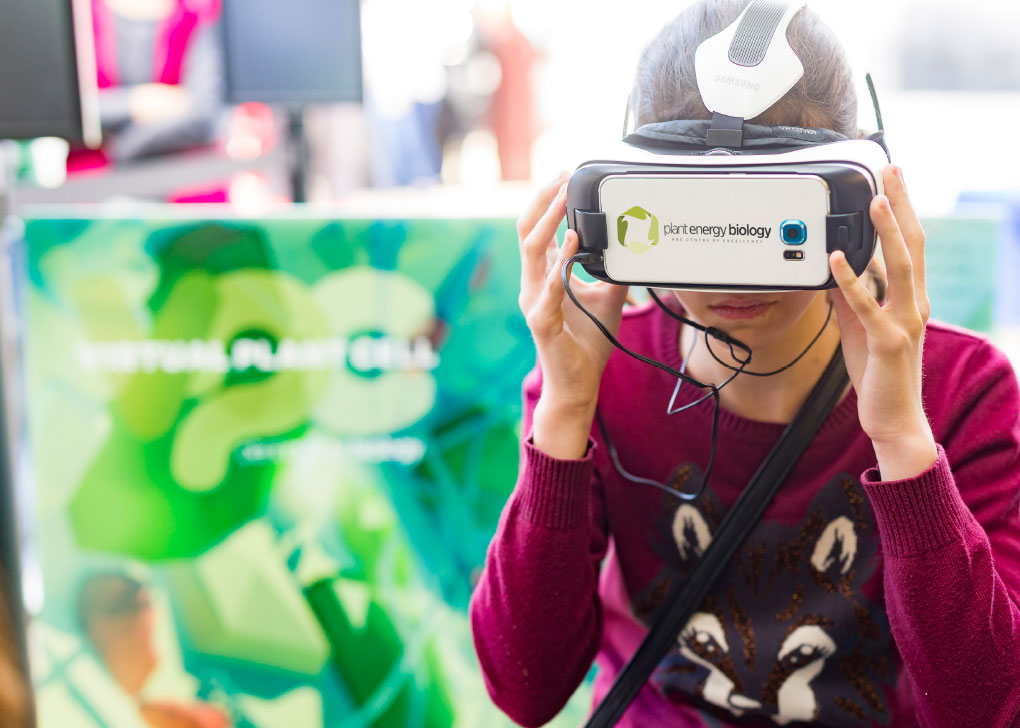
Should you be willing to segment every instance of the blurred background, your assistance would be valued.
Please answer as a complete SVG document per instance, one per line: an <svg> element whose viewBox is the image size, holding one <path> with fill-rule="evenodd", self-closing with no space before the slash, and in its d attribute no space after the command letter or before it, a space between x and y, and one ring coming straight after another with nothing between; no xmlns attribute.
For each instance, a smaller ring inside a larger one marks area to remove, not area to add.
<svg viewBox="0 0 1020 728"><path fill-rule="evenodd" d="M0 333L4 410L0 473L3 514L0 547L9 625L0 625L0 647L9 642L13 668L30 668L31 689L0 691L0 704L52 727L218 726L509 726L488 700L472 648L466 606L504 501L516 481L521 383L535 356L516 302L519 272L514 221L536 185L584 161L621 135L626 100L640 50L686 2L579 0L287 0L0 0ZM1010 135L1020 114L1020 5L1004 0L815 0L811 4L840 35L858 73L861 129L876 128L863 73L874 74L893 160L902 166L928 234L927 263L934 317L988 334L1020 363L1020 153ZM587 711L590 693L583 685L554 726L578 725Z"/></svg>

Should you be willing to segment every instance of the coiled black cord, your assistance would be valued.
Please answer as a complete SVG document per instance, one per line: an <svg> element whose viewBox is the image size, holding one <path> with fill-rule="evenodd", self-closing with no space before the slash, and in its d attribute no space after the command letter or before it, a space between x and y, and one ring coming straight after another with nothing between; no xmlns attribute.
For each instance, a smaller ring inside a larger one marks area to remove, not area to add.
<svg viewBox="0 0 1020 728"><path fill-rule="evenodd" d="M704 383L685 373L686 366L677 370L663 363L633 351L622 345L601 321L580 303L570 286L570 271L574 263L588 260L589 253L578 253L565 260L561 269L561 278L566 294L577 307L600 331L612 345L634 359L659 369L679 379L667 408L667 414L672 415L689 409L711 398L713 402L713 419L709 460L698 488L693 492L680 491L656 480L641 477L628 472L621 462L618 453L612 442L600 412L596 408L596 417L614 467L621 476L632 482L651 486L686 501L696 500L704 491L713 468L717 444L720 402L719 392L742 373L761 377L772 376L793 367L818 340L827 327L831 318L833 307L830 300L828 313L821 329L798 356L786 365L770 372L750 372L745 369L751 363L752 353L750 347L721 330L714 327L706 327L669 309L651 288L647 289L651 298L669 316L702 332L708 352L720 364L734 373L721 384ZM686 382L697 388L709 390L707 394L684 406L673 409L680 382ZM721 360L711 347L710 337L726 344L734 361L740 365L735 367ZM744 355L742 359L734 349L740 350Z"/></svg>
<svg viewBox="0 0 1020 728"><path fill-rule="evenodd" d="M708 336L716 337L732 348L737 347L747 353L747 358L740 368L721 385L704 383L663 363L635 352L622 345L601 321L580 303L570 286L570 271L573 263L587 259L587 253L578 253L565 261L561 270L561 278L566 294L584 315L591 320L611 344L632 358L659 369L700 389L709 389L709 393L693 402L671 411L667 408L669 415L687 410L709 399L713 398L713 422L709 461L697 491L693 493L683 492L662 483L631 474L623 466L609 436L600 413L596 410L596 415L613 464L622 477L632 482L650 485L684 500L695 500L701 495L707 483L714 464L718 432L719 408L719 391L739 374L743 367L750 363L752 354L749 347L714 327L706 327L680 316L680 320L704 332L707 341Z"/></svg>
<svg viewBox="0 0 1020 728"><path fill-rule="evenodd" d="M749 371L744 368L749 361L744 363L739 367L735 367L721 360L712 349L707 334L705 338L707 350L716 362L730 370L751 376L766 377L780 373L789 369L801 360L818 340L824 332L830 322L833 310L833 304L830 299L826 318L822 326L813 338L796 358L785 365L770 372L759 372ZM648 293L658 306L669 316L684 323L689 323L688 319L677 314L666 306L652 289L648 288ZM740 361L733 351L733 345L730 345L730 352L734 359Z"/></svg>

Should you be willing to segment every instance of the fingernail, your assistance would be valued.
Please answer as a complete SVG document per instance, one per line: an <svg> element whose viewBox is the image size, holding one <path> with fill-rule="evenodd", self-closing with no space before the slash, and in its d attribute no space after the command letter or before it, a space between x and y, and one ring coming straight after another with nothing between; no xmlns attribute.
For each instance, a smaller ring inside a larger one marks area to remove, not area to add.
<svg viewBox="0 0 1020 728"><path fill-rule="evenodd" d="M898 165L894 167L894 172L897 179L902 183L904 182L903 172L901 167Z"/></svg>

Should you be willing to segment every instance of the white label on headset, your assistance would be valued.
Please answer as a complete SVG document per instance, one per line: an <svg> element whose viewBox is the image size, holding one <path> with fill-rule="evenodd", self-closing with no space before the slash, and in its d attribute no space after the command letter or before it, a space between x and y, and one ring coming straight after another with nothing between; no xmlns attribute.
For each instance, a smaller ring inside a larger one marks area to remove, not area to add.
<svg viewBox="0 0 1020 728"><path fill-rule="evenodd" d="M779 288L821 286L829 277L826 247L826 217L829 211L829 191L825 180L815 175L779 174L714 173L695 174L616 175L605 178L600 185L601 209L606 215L609 246L605 253L605 270L617 282L683 283L693 285L748 285Z"/></svg>

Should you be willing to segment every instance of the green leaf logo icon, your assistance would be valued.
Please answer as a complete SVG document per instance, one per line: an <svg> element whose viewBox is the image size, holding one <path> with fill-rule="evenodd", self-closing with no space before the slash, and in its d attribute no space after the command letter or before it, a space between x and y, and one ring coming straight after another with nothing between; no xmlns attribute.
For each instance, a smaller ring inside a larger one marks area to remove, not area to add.
<svg viewBox="0 0 1020 728"><path fill-rule="evenodd" d="M617 222L618 243L637 254L643 254L659 243L659 222L656 216L639 206L634 206L619 216Z"/></svg>

